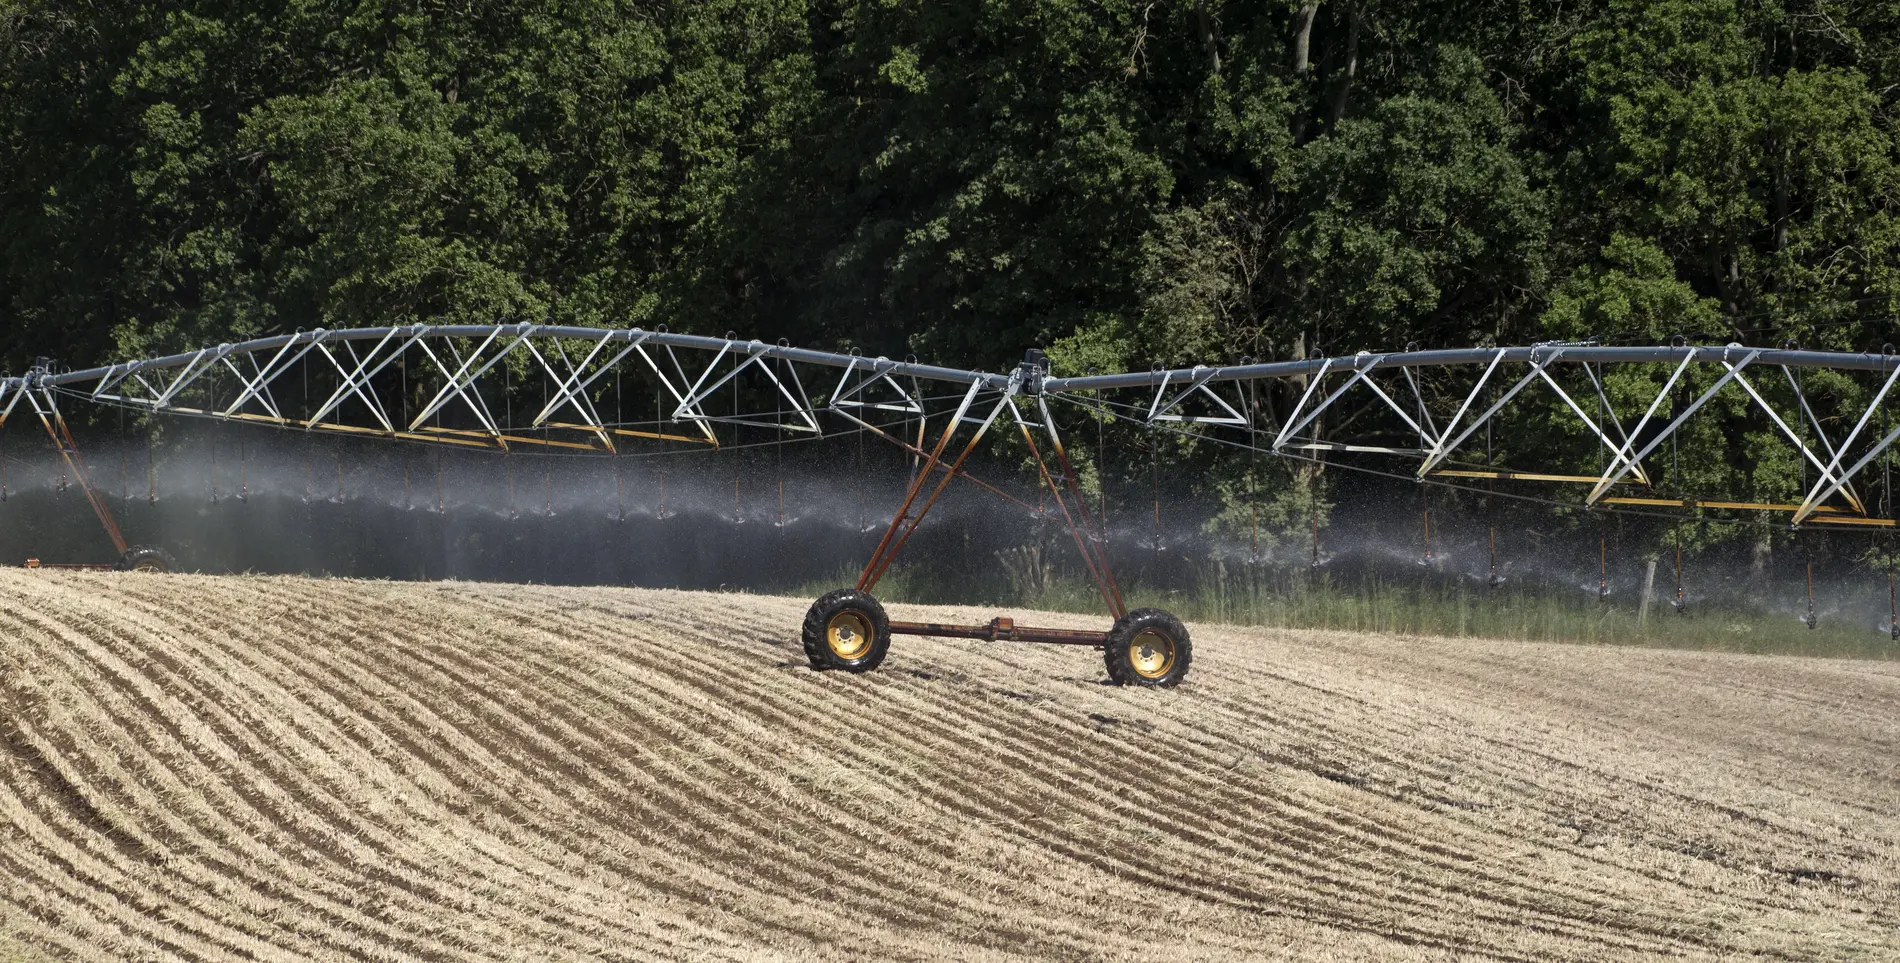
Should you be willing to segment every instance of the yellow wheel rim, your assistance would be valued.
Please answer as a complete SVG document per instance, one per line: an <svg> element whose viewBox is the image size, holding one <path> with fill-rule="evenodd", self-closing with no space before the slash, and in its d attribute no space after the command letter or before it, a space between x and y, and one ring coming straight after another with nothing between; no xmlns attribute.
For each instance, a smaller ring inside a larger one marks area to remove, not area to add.
<svg viewBox="0 0 1900 963"><path fill-rule="evenodd" d="M827 624L826 634L829 646L834 654L843 660L856 660L864 656L869 650L873 641L869 619L864 614L854 610L846 610L833 615Z"/></svg>
<svg viewBox="0 0 1900 963"><path fill-rule="evenodd" d="M1155 679L1165 677L1171 670L1175 660L1175 646L1173 640L1162 632L1150 629L1139 634L1131 641L1128 656L1135 671L1144 678Z"/></svg>

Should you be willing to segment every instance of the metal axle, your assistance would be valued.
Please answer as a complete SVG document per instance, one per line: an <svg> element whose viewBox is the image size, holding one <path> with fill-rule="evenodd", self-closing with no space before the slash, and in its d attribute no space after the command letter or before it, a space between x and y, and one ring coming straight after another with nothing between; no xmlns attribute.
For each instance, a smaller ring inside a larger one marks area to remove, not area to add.
<svg viewBox="0 0 1900 963"><path fill-rule="evenodd" d="M1106 644L1107 632L1017 626L1010 617L997 617L985 625L969 625L891 621L888 626L893 635L911 635L1016 642L1091 646L1099 648Z"/></svg>

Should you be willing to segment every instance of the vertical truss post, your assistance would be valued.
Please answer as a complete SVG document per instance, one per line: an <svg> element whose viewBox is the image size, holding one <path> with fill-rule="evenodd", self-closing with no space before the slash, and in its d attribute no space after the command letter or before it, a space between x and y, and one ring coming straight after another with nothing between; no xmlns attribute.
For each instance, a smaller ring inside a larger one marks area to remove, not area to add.
<svg viewBox="0 0 1900 963"><path fill-rule="evenodd" d="M119 555L123 556L128 551L128 546L114 517L105 501L92 484L72 435L56 406L51 388L39 388L37 392L27 391L28 400L58 450L65 464L78 481L86 497Z"/></svg>

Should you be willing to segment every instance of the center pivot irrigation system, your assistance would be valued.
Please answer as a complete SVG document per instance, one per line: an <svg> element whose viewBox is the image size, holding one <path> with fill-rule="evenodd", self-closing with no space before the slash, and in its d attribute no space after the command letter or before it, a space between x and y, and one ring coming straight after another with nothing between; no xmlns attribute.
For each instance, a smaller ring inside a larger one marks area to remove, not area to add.
<svg viewBox="0 0 1900 963"><path fill-rule="evenodd" d="M1691 520L1707 512L1784 512L1794 525L1894 527L1887 454L1900 434L1887 414L1900 356L1731 346L1607 346L1584 342L1402 352L1055 378L1041 350L1002 374L656 330L515 324L405 326L300 332L80 371L58 371L43 361L24 376L0 379L0 427L18 408L37 416L119 552L118 569L163 570L171 561L159 548L128 546L60 414L63 398L170 415L478 449L617 454L623 445L721 446L720 426L750 426L786 437L865 432L907 450L914 468L898 509L854 585L819 597L803 621L803 647L814 668L863 672L881 665L894 634L1088 646L1103 650L1109 678L1123 685L1173 686L1186 675L1192 656L1188 629L1166 610L1128 607L1110 567L1102 519L1090 510L1054 415L1062 404L1096 423L1119 420L1249 451L1416 479L1421 483L1602 511L1640 511ZM1114 622L1106 632L1030 627L1001 616L979 626L889 620L873 591L953 479L962 478L1008 499L964 468L990 429L1003 420L1018 430ZM1699 416L1759 428L1803 462L1800 499L1771 504L1685 493L1679 467L1660 458ZM1548 435L1574 447L1544 454L1559 464L1598 463L1591 475L1503 466L1494 457L1493 430L1532 407ZM547 390L539 410L515 409L510 380L538 378ZM1581 490L1581 499L1498 491L1499 482ZM1883 492L1863 491L1877 463ZM1900 612L1889 623L1900 639Z"/></svg>

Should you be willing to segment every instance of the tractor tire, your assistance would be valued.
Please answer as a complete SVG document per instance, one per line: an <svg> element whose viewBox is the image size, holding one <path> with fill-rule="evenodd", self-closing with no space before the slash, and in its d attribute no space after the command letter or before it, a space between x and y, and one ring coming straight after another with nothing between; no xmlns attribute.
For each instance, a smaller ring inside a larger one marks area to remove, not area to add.
<svg viewBox="0 0 1900 963"><path fill-rule="evenodd" d="M137 546L127 550L114 565L115 571L168 573L176 569L175 560L161 548L150 546Z"/></svg>
<svg viewBox="0 0 1900 963"><path fill-rule="evenodd" d="M1172 614L1160 609L1144 608L1130 611L1115 623L1108 634L1104 647L1106 669L1112 683L1117 685L1167 688L1177 686L1188 672L1192 659L1191 641L1185 625Z"/></svg>
<svg viewBox="0 0 1900 963"><path fill-rule="evenodd" d="M885 660L891 641L888 619L880 603L870 594L854 589L839 589L820 597L809 609L802 627L803 648L813 670L838 670L860 674L875 669Z"/></svg>

